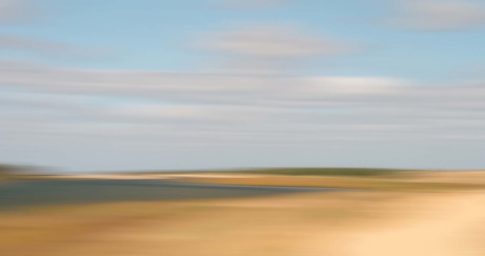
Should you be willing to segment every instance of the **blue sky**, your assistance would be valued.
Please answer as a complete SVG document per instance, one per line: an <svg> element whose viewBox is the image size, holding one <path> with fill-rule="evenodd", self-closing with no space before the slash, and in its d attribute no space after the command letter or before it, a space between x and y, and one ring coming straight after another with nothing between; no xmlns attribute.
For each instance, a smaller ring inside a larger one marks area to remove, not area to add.
<svg viewBox="0 0 485 256"><path fill-rule="evenodd" d="M317 1L305 0L209 0L187 1L124 0L112 1L86 0L0 0L0 162L57 167L64 170L190 169L271 166L374 166L420 168L483 168L485 151L485 66L485 2L477 0L422 0Z"/></svg>

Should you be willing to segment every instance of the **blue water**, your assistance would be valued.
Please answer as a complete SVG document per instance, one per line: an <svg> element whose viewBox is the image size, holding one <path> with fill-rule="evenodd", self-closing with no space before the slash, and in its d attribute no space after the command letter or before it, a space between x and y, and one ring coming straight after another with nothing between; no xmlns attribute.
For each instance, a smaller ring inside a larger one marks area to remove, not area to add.
<svg viewBox="0 0 485 256"><path fill-rule="evenodd" d="M318 189L291 187L234 186L230 185L219 185L184 183L172 181L148 180L33 180L31 181L22 181L12 182L0 185L0 209L11 209L21 207L26 207L44 205L89 203L104 202L141 201L172 200L206 199L217 198L261 196L285 193L308 192L323 189Z"/></svg>

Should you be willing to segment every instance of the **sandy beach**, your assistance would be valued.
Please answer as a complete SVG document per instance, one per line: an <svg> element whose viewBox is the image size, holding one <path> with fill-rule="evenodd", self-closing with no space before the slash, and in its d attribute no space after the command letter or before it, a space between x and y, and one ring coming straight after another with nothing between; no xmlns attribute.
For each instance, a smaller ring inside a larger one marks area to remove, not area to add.
<svg viewBox="0 0 485 256"><path fill-rule="evenodd" d="M180 201L126 202L38 207L17 211L0 213L0 249L5 256L31 255L34 250L37 255L55 256L68 255L76 256L87 255L175 255L266 255L311 256L323 255L348 256L413 255L424 256L485 255L485 250L482 241L485 236L485 190L472 187L466 189L457 185L458 189L442 188L431 190L413 189L373 189L357 191L311 192L230 199L226 198ZM461 180L469 181L466 173ZM431 178L428 174L427 179L445 179L441 177ZM241 183L248 182L241 176ZM293 183L301 182L296 178ZM306 177L305 182L312 178Z"/></svg>

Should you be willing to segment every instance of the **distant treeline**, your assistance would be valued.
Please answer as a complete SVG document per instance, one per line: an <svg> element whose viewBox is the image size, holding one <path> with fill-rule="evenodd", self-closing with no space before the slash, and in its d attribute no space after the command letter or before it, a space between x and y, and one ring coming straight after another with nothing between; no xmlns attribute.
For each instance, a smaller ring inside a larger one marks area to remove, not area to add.
<svg viewBox="0 0 485 256"><path fill-rule="evenodd" d="M29 177L35 175L39 175L42 173L40 169L29 166L14 165L8 164L1 164L0 162L0 179L10 178Z"/></svg>
<svg viewBox="0 0 485 256"><path fill-rule="evenodd" d="M310 168L265 168L243 169L219 170L208 170L176 171L151 171L129 172L124 173L137 174L191 174L214 173L237 174L255 174L278 175L296 175L319 176L375 176L392 175L405 172L414 171L419 171L417 170L394 169L388 168L352 168L332 167Z"/></svg>
<svg viewBox="0 0 485 256"><path fill-rule="evenodd" d="M17 166L13 165L4 164L0 164L0 175L10 175L18 172L21 171L21 168Z"/></svg>

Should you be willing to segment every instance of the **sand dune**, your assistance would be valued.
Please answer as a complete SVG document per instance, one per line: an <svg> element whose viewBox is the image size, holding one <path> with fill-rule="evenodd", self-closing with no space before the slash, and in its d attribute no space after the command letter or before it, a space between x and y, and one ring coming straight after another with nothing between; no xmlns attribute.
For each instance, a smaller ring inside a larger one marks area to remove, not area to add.
<svg viewBox="0 0 485 256"><path fill-rule="evenodd" d="M356 227L341 231L333 239L333 246L315 250L315 244L319 244L318 240L328 239L328 234L323 234L315 239L304 244L303 248L313 248L313 251L307 251L304 255L373 256L387 255L402 256L446 256L485 255L485 245L483 241L485 234L485 192L469 193L439 195L422 197L417 197L403 201L393 207L386 209L392 212L394 216L369 223L365 228L361 224Z"/></svg>

